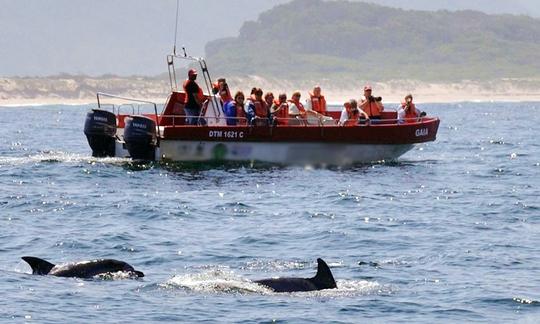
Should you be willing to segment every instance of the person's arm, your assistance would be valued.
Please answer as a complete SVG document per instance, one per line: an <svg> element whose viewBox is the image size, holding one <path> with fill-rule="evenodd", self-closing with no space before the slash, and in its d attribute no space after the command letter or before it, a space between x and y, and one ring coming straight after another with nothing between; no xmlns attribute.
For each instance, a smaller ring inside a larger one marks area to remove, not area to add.
<svg viewBox="0 0 540 324"><path fill-rule="evenodd" d="M347 109L343 109L341 113L340 119L338 125L340 126L344 126L344 125L348 119L348 114L346 110Z"/></svg>

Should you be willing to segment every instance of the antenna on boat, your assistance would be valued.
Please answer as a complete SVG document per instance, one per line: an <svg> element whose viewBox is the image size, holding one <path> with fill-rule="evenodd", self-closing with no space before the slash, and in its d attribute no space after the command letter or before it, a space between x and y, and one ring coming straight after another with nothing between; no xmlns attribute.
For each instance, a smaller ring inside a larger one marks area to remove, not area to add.
<svg viewBox="0 0 540 324"><path fill-rule="evenodd" d="M177 0L176 13L175 31L174 40L173 55L176 55L177 37L178 31L179 10L180 2L181 1ZM185 49L184 52L185 54Z"/></svg>

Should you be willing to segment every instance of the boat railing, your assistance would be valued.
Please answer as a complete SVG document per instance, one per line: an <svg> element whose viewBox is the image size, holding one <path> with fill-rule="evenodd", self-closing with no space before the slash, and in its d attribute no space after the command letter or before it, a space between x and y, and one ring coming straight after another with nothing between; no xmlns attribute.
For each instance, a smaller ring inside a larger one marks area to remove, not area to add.
<svg viewBox="0 0 540 324"><path fill-rule="evenodd" d="M106 93L98 92L97 97L98 108L102 109L104 105L105 106L111 106L114 114L120 117L122 108L131 107L131 114L127 115L138 115L142 114L140 109L145 105L151 105L153 108L153 113L157 125L159 119L157 103L141 99L125 97ZM122 101L129 101L129 103L123 103L121 102L116 104L112 103L103 103L103 98L107 98ZM160 135L160 131L158 126L157 129L158 139Z"/></svg>
<svg viewBox="0 0 540 324"><path fill-rule="evenodd" d="M266 127L270 126L285 127L292 126L315 127L324 127L339 126L344 127L367 126L390 125L401 125L417 123L421 123L428 119L427 117L410 118L402 119L387 119L371 120L359 119L358 121L352 120L348 120L344 125L340 125L338 120L332 119L320 119L316 121L310 120L297 116L292 118L257 118L250 123L248 119L244 117L209 117L223 123L220 123L212 126L223 127ZM183 115L161 115L162 120L165 118L169 120L169 124L160 126L176 127L195 126L184 123L187 116ZM202 120L207 119L203 117L190 117L193 118L198 118Z"/></svg>

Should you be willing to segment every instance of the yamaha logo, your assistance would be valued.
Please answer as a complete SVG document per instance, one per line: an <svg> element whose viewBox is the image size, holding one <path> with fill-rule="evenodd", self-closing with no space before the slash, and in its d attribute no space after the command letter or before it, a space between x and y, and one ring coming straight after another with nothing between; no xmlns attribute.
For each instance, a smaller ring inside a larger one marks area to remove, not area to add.
<svg viewBox="0 0 540 324"><path fill-rule="evenodd" d="M147 125L146 124L136 123L132 123L132 126L136 128L146 129L147 127Z"/></svg>
<svg viewBox="0 0 540 324"><path fill-rule="evenodd" d="M415 133L416 137L420 137L429 135L429 130L428 128L425 128L421 129L417 129Z"/></svg>

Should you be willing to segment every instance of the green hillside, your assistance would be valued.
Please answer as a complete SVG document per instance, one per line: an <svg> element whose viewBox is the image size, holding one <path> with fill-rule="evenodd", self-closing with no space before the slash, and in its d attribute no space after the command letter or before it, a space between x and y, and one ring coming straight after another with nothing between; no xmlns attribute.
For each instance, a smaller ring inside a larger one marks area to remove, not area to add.
<svg viewBox="0 0 540 324"><path fill-rule="evenodd" d="M359 2L308 0L296 0L290 3L278 6L262 14L256 22L246 22L241 29L239 37L216 40L206 46L206 55L214 72L230 75L256 75L264 77L282 77L292 80L326 78L336 78L382 81L392 79L415 79L427 81L484 80L488 79L538 77L540 72L540 20L524 16L500 15L489 15L473 11L450 12L446 11L429 12L421 11L408 11Z"/></svg>

